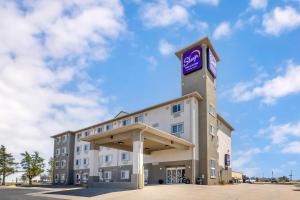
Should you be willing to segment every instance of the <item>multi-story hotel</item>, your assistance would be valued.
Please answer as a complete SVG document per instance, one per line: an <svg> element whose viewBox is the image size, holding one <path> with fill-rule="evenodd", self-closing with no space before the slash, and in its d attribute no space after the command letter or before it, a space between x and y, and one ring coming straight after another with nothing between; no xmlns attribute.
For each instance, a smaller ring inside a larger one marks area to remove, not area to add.
<svg viewBox="0 0 300 200"><path fill-rule="evenodd" d="M115 118L75 131L69 131L54 135L54 159L55 163L54 176L54 182L58 184L81 184L85 183L90 186L131 188L143 188L145 184L165 184L186 183L217 184L221 182L228 182L231 178L231 168L230 164L231 150L231 135L233 128L225 119L216 112L216 65L219 59L217 54L208 38L205 38L177 52L176 56L181 60L181 84L182 96L132 113L120 112Z"/></svg>

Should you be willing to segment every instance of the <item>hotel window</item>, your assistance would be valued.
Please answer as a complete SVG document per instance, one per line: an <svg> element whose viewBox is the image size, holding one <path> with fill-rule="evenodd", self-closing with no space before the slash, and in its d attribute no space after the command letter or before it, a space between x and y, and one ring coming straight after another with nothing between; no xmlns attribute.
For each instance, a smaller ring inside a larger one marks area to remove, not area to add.
<svg viewBox="0 0 300 200"><path fill-rule="evenodd" d="M103 131L103 127L99 127L98 129L97 127L97 132L100 133L104 132Z"/></svg>
<svg viewBox="0 0 300 200"><path fill-rule="evenodd" d="M209 106L209 113L213 116L215 117L216 115L215 108L211 103Z"/></svg>
<svg viewBox="0 0 300 200"><path fill-rule="evenodd" d="M122 121L122 125L125 126L130 125L131 121L130 119L126 119Z"/></svg>
<svg viewBox="0 0 300 200"><path fill-rule="evenodd" d="M80 134L77 134L77 141L81 141L80 140L82 136L81 132Z"/></svg>
<svg viewBox="0 0 300 200"><path fill-rule="evenodd" d="M84 150L86 154L89 150L89 144L85 144L84 146Z"/></svg>
<svg viewBox="0 0 300 200"><path fill-rule="evenodd" d="M63 135L62 138L63 143L66 143L67 141L67 135Z"/></svg>
<svg viewBox="0 0 300 200"><path fill-rule="evenodd" d="M77 146L76 149L76 153L79 154L80 154L81 150L81 146Z"/></svg>
<svg viewBox="0 0 300 200"><path fill-rule="evenodd" d="M60 137L57 137L55 140L58 145L60 142Z"/></svg>
<svg viewBox="0 0 300 200"><path fill-rule="evenodd" d="M86 167L89 163L89 162L88 158L84 158L83 161L83 163Z"/></svg>
<svg viewBox="0 0 300 200"><path fill-rule="evenodd" d="M180 123L172 125L171 130L172 135L174 135L178 137L182 136L181 135L182 132L183 134L184 130L183 123Z"/></svg>
<svg viewBox="0 0 300 200"><path fill-rule="evenodd" d="M172 106L172 113L178 113L183 111L183 104L181 103L177 104L176 104Z"/></svg>
<svg viewBox="0 0 300 200"><path fill-rule="evenodd" d="M60 154L60 149L58 149L60 148L56 149L56 155L59 156Z"/></svg>
<svg viewBox="0 0 300 200"><path fill-rule="evenodd" d="M209 133L213 136L215 136L216 132L216 128L212 125L210 125L209 128Z"/></svg>
<svg viewBox="0 0 300 200"><path fill-rule="evenodd" d="M66 160L62 160L61 163L61 168L65 168L66 164Z"/></svg>
<svg viewBox="0 0 300 200"><path fill-rule="evenodd" d="M106 155L105 158L105 163L109 163L112 162L112 155Z"/></svg>
<svg viewBox="0 0 300 200"><path fill-rule="evenodd" d="M121 155L122 162L123 161L129 161L130 157L129 159L129 153L127 152L123 152Z"/></svg>
<svg viewBox="0 0 300 200"><path fill-rule="evenodd" d="M62 147L62 151L61 154L64 155L67 153L67 148L66 147Z"/></svg>
<svg viewBox="0 0 300 200"><path fill-rule="evenodd" d="M143 115L138 115L140 116L136 116L134 119L135 123L142 123L143 121Z"/></svg>
<svg viewBox="0 0 300 200"><path fill-rule="evenodd" d="M60 182L63 183L65 182L65 174L61 174Z"/></svg>
<svg viewBox="0 0 300 200"><path fill-rule="evenodd" d="M79 165L80 167L81 161L80 159L76 159L75 164L78 168Z"/></svg>
<svg viewBox="0 0 300 200"><path fill-rule="evenodd" d="M112 130L113 128L113 124L107 124L106 127L106 131Z"/></svg>
<svg viewBox="0 0 300 200"><path fill-rule="evenodd" d="M121 170L121 179L129 179L129 170Z"/></svg>
<svg viewBox="0 0 300 200"><path fill-rule="evenodd" d="M111 178L111 171L105 171L104 174L104 179L106 180L110 180Z"/></svg>
<svg viewBox="0 0 300 200"><path fill-rule="evenodd" d="M152 124L152 127L157 128L159 127L159 123L156 123Z"/></svg>
<svg viewBox="0 0 300 200"><path fill-rule="evenodd" d="M87 131L84 133L85 137L86 137L90 135L90 131Z"/></svg>
<svg viewBox="0 0 300 200"><path fill-rule="evenodd" d="M88 175L89 177L88 173L84 173L82 177L82 179L83 183L87 183L88 179Z"/></svg>
<svg viewBox="0 0 300 200"><path fill-rule="evenodd" d="M210 178L216 178L216 160L210 160Z"/></svg>
<svg viewBox="0 0 300 200"><path fill-rule="evenodd" d="M58 169L60 164L60 163L61 162L57 161L55 163L55 168Z"/></svg>

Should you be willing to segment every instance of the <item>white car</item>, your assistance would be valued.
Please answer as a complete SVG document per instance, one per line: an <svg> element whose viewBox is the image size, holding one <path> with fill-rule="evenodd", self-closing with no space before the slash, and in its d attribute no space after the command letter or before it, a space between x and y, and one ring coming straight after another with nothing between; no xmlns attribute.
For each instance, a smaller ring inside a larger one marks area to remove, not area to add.
<svg viewBox="0 0 300 200"><path fill-rule="evenodd" d="M246 183L254 184L256 181L255 179L248 179L247 178Z"/></svg>

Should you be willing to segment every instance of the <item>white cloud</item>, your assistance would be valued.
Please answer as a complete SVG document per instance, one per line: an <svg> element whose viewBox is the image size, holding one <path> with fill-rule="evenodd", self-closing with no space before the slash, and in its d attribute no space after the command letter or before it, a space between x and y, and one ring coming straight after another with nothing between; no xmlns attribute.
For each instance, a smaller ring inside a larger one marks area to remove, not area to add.
<svg viewBox="0 0 300 200"><path fill-rule="evenodd" d="M110 51L109 44L127 29L123 20L123 8L119 1L115 0L93 1L88 0L84 1L45 1L22 1L22 11L15 1L0 2L0 9L0 115L0 142L16 155L26 150L32 151L37 150L47 157L52 155L53 140L49 136L68 129L75 129L108 117L109 113L106 103L109 98L104 96L94 82L90 84L89 78L85 71L85 67L90 59L97 60L106 58ZM72 90L65 90L66 85Z"/></svg>
<svg viewBox="0 0 300 200"><path fill-rule="evenodd" d="M264 9L266 8L268 4L268 0L250 0L250 7L254 9Z"/></svg>
<svg viewBox="0 0 300 200"><path fill-rule="evenodd" d="M264 135L269 135L269 136L271 139L273 144L281 144L288 141L290 136L295 137L300 137L300 122L295 123L277 124L272 124L272 121L271 123L267 128L259 130L259 134Z"/></svg>
<svg viewBox="0 0 300 200"><path fill-rule="evenodd" d="M284 8L277 7L269 13L265 14L263 17L263 25L264 31L265 33L277 36L284 32L287 32L292 30L295 29L300 26L300 14L296 9L289 6L288 6Z"/></svg>
<svg viewBox="0 0 300 200"><path fill-rule="evenodd" d="M229 36L231 33L230 23L226 22L221 22L216 28L213 33L213 38L217 39L221 39L220 38Z"/></svg>
<svg viewBox="0 0 300 200"><path fill-rule="evenodd" d="M187 6L189 6L199 4L207 4L211 5L216 6L219 4L219 0L182 0L182 3Z"/></svg>
<svg viewBox="0 0 300 200"><path fill-rule="evenodd" d="M148 68L150 72L151 70L152 72L155 71L158 63L155 57L153 56L149 56L145 58L146 60L149 64Z"/></svg>
<svg viewBox="0 0 300 200"><path fill-rule="evenodd" d="M155 3L148 3L143 6L141 10L141 16L144 23L146 27L150 28L157 27L163 27L176 24L177 25L187 24L188 22L189 15L185 7L182 6L177 4L175 5L169 5L168 1L163 0Z"/></svg>
<svg viewBox="0 0 300 200"><path fill-rule="evenodd" d="M237 158L234 160L233 161L233 167L238 168L240 168L244 166L250 162L251 162L251 161L255 155L261 153L261 150L258 148L253 148L245 151L241 151L236 153Z"/></svg>
<svg viewBox="0 0 300 200"><path fill-rule="evenodd" d="M171 54L174 53L175 49L175 46L174 45L170 43L165 40L160 40L159 45L159 51L162 55L166 56Z"/></svg>
<svg viewBox="0 0 300 200"><path fill-rule="evenodd" d="M300 154L300 141L294 141L296 142L291 142L287 144L286 144L282 150L283 153L296 154Z"/></svg>
<svg viewBox="0 0 300 200"><path fill-rule="evenodd" d="M300 65L297 65L290 61L289 61L286 67L285 66L285 71L283 75L278 75L270 80L266 80L258 82L244 82L236 84L230 92L232 98L236 101L247 101L253 99L257 97L262 97L264 103L268 104L272 104L278 99L288 95L294 94L298 94L300 91Z"/></svg>

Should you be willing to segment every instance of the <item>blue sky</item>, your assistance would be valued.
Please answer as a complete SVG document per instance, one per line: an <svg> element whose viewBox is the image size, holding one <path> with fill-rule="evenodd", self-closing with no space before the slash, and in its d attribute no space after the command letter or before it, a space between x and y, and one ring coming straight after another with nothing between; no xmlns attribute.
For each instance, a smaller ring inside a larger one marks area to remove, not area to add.
<svg viewBox="0 0 300 200"><path fill-rule="evenodd" d="M256 176L271 176L272 169L275 176L289 175L292 169L296 178L300 179L300 114L299 110L300 90L300 53L298 45L300 40L300 2L296 0L280 0L276 1L260 0L231 1L227 0L180 0L144 1L140 0L106 1L74 1L42 1L38 3L15 1L4 1L0 3L0 94L0 140L16 155L26 150L38 150L46 157L52 156L52 151L43 147L53 144L49 136L68 129L72 130L110 118L122 110L130 112L167 100L180 96L180 62L173 53L206 35L210 38L221 59L218 64L217 93L218 97L217 110L237 129L233 134L233 170L240 170Z"/></svg>

